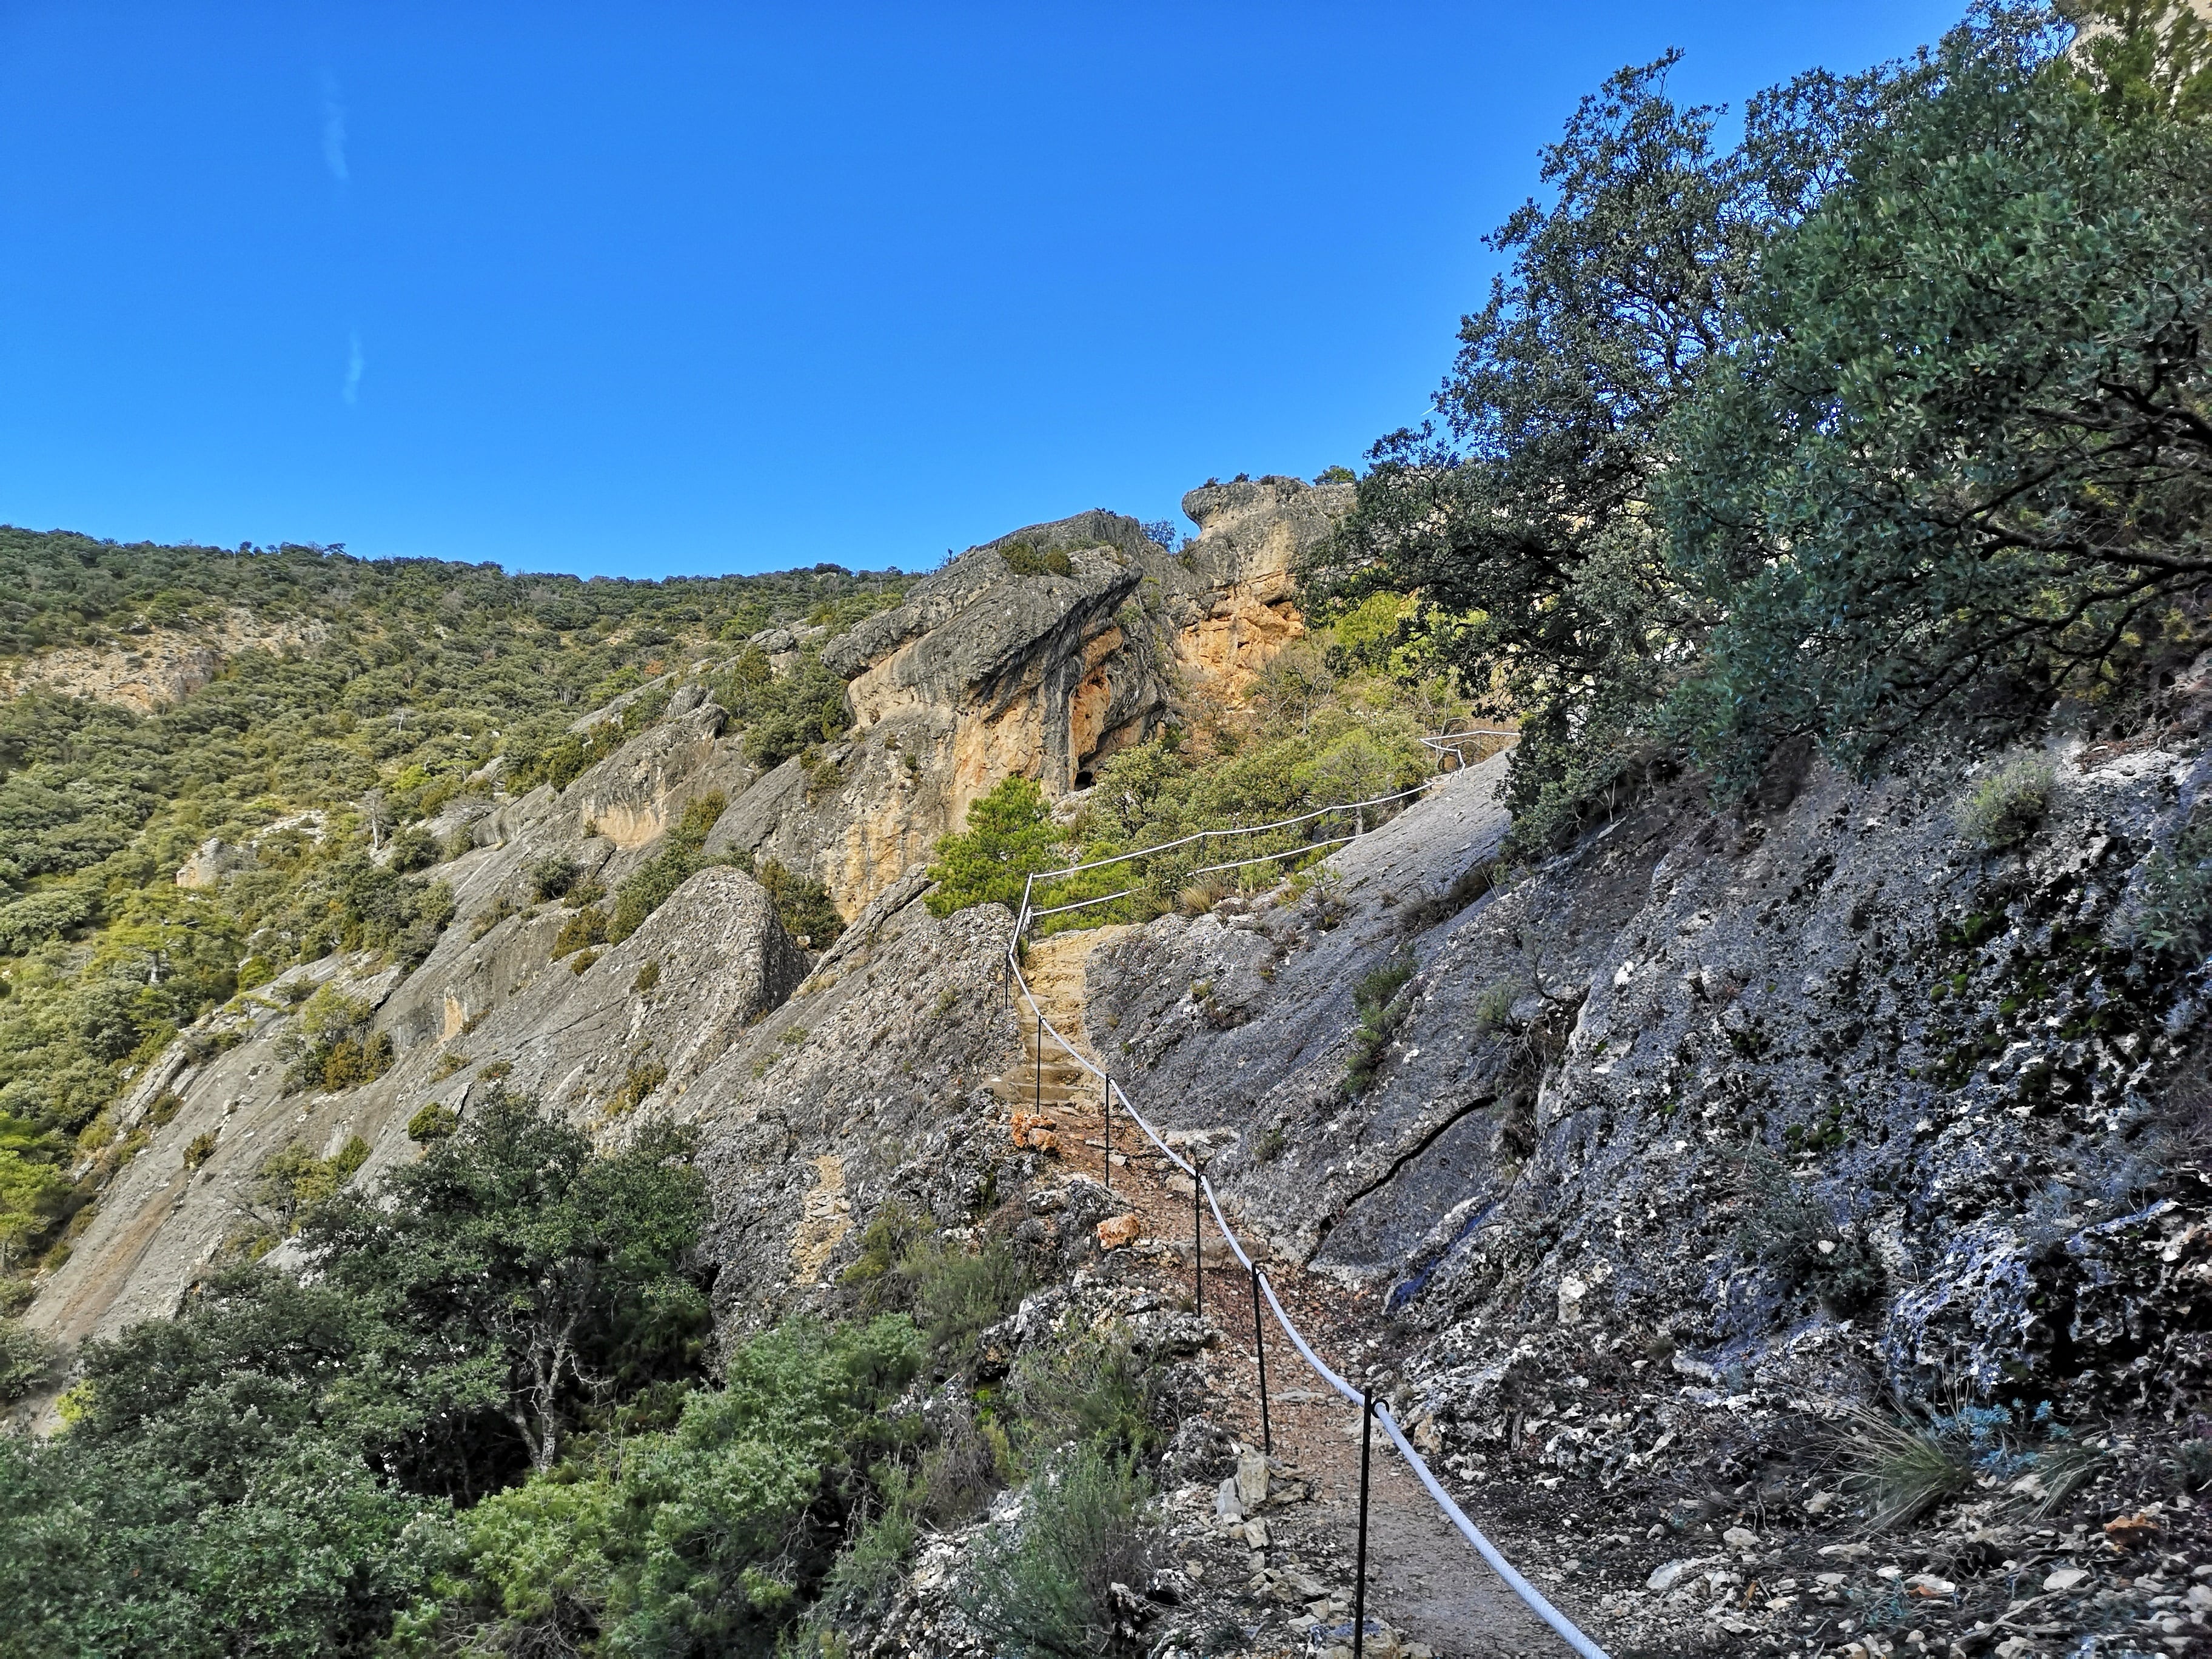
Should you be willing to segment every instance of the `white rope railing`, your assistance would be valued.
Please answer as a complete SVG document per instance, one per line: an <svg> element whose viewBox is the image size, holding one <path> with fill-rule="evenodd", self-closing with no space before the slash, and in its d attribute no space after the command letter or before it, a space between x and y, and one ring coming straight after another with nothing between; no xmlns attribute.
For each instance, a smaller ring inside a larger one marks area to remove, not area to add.
<svg viewBox="0 0 2212 1659"><path fill-rule="evenodd" d="M1475 727L1463 732L1450 732L1421 737L1418 741L1438 755L1450 754L1462 769L1468 763L1461 747L1470 739L1517 739L1521 734L1517 730Z"/></svg>
<svg viewBox="0 0 2212 1659"><path fill-rule="evenodd" d="M1174 1168L1189 1176L1211 1209L1216 1228L1263 1294L1281 1330L1313 1372L1349 1403L1367 1410L1368 1398L1322 1360L1284 1308L1267 1274L1258 1268L1228 1222L1211 1182L1192 1160L1179 1155L1130 1100L1121 1086L1060 1033L1041 1007L1021 969L1021 945L1031 921L1107 900L1097 899L1033 910L1030 900L1036 884L1144 856L1214 834L1247 834L1306 822L1326 812L1382 804L1420 793L1438 781L1432 778L1416 788L1340 808L1325 808L1278 824L1212 832L1029 878L1006 951L1006 972L1036 1026L1040 1048L1047 1036L1085 1072L1102 1080L1109 1101L1115 1101ZM1457 1531L1514 1592L1583 1659L1607 1659L1607 1656L1516 1570L1463 1512L1407 1439L1385 1406L1376 1401L1371 1408L1391 1442ZM1198 1270L1202 1273L1203 1239L1193 1239ZM1510 732L1480 732L1455 736L1518 736ZM1255 863L1297 854L1279 854L1244 862Z"/></svg>

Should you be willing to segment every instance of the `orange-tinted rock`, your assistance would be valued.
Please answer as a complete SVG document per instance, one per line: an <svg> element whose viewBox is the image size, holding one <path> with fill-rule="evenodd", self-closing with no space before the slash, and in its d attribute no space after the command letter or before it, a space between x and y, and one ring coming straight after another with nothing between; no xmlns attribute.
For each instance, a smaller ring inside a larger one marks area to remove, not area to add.
<svg viewBox="0 0 2212 1659"><path fill-rule="evenodd" d="M1096 1231L1102 1250L1109 1250L1133 1243L1142 1233L1142 1218L1135 1212L1128 1212L1097 1224Z"/></svg>

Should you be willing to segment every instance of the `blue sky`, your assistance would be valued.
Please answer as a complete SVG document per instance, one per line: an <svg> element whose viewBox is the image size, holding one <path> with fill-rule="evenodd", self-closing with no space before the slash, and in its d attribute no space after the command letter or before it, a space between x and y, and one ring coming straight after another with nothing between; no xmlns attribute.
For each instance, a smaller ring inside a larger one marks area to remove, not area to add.
<svg viewBox="0 0 2212 1659"><path fill-rule="evenodd" d="M1535 152L1603 75L1679 44L1678 94L1730 103L1812 63L1855 69L1934 37L1960 8L1916 3L1467 5L823 5L124 4L5 0L0 16L0 521L132 540L342 542L356 553L495 560L511 568L642 575L839 563L918 568L1014 526L1101 505L1157 519L1208 475L1317 471L1419 415L1496 264L1480 238L1535 187Z"/></svg>

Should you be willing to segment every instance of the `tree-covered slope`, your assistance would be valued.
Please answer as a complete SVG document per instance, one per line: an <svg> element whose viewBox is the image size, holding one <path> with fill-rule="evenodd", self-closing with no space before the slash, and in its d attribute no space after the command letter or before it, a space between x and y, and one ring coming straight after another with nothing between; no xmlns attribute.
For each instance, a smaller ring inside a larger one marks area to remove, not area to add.
<svg viewBox="0 0 2212 1659"><path fill-rule="evenodd" d="M439 851L416 825L465 792L566 781L608 746L568 731L578 715L726 643L780 623L848 624L900 594L899 574L856 574L830 565L777 574L644 581L505 574L495 567L416 560L368 561L311 546L257 551L115 544L0 529L0 641L25 689L0 704L0 1273L49 1249L93 1188L66 1178L80 1139L98 1151L98 1115L122 1082L202 1012L295 962L364 945L418 959L451 914L451 900L410 872ZM228 655L201 689L150 714L39 682L40 647L126 653L152 637L191 636L240 611L263 624L290 623L299 644ZM254 847L252 866L214 889L179 885L178 872L209 841ZM649 696L625 710L632 728L655 712Z"/></svg>

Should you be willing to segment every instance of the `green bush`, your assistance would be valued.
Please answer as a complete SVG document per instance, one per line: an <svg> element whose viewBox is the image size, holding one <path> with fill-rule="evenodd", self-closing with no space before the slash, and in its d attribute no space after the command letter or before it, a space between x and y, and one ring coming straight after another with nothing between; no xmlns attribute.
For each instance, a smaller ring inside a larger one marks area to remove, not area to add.
<svg viewBox="0 0 2212 1659"><path fill-rule="evenodd" d="M10 1317L0 1316L0 1405L9 1405L52 1381L59 1364L59 1348L47 1336Z"/></svg>
<svg viewBox="0 0 2212 1659"><path fill-rule="evenodd" d="M823 884L790 871L773 856L762 861L752 872L766 890L779 922L801 947L817 952L827 950L842 933L846 923Z"/></svg>
<svg viewBox="0 0 2212 1659"><path fill-rule="evenodd" d="M607 1105L607 1111L611 1116L622 1116L634 1109L661 1086L668 1075L666 1066L656 1061L646 1061L630 1067Z"/></svg>
<svg viewBox="0 0 2212 1659"><path fill-rule="evenodd" d="M1735 1233L1739 1249L1774 1272L1787 1291L1808 1291L1843 1317L1861 1315L1879 1300L1887 1287L1887 1273L1881 1259L1856 1226L1839 1223L1825 1205L1795 1188L1778 1164L1766 1156L1755 1158L1748 1170L1746 1218Z"/></svg>
<svg viewBox="0 0 2212 1659"><path fill-rule="evenodd" d="M1005 1398L1023 1429L1027 1451L1033 1455L1056 1448L1072 1437L1097 1443L1118 1452L1142 1453L1154 1448L1160 1438L1161 1408L1151 1366L1133 1351L1128 1331L1118 1326L1103 1332L1076 1334L1028 1350L1016 1364L1006 1385Z"/></svg>
<svg viewBox="0 0 2212 1659"><path fill-rule="evenodd" d="M580 872L580 866L572 854L557 850L547 854L530 864L525 872L535 900L539 902L547 902L562 897L574 886Z"/></svg>
<svg viewBox="0 0 2212 1659"><path fill-rule="evenodd" d="M1051 825L1050 809L1038 784L1024 776L1008 777L970 804L966 815L967 830L939 839L929 873L935 884L926 901L933 915L942 917L977 903L997 902L1012 908L1018 904L1027 876L1064 862L1063 853Z"/></svg>
<svg viewBox="0 0 2212 1659"><path fill-rule="evenodd" d="M901 1274L908 1280L915 1316L933 1354L946 1364L963 1365L973 1354L976 1337L1014 1311L1030 1285L1018 1260L1003 1241L990 1238L975 1251L931 1237L916 1244L901 1264Z"/></svg>
<svg viewBox="0 0 2212 1659"><path fill-rule="evenodd" d="M2185 829L2168 848L2158 848L2144 861L2131 932L2135 940L2148 949L2186 960L2201 957L2212 941L2212 829Z"/></svg>
<svg viewBox="0 0 2212 1659"><path fill-rule="evenodd" d="M1986 850L2001 851L2017 846L2033 835L2048 812L2057 779L2051 763L2036 757L2013 761L1973 787L1959 806L1955 819L1960 833Z"/></svg>
<svg viewBox="0 0 2212 1659"><path fill-rule="evenodd" d="M844 680L822 665L818 651L808 649L790 673L736 690L726 681L724 687L735 699L729 706L731 714L745 727L747 756L757 767L770 769L814 744L833 740L850 728L852 717Z"/></svg>
<svg viewBox="0 0 2212 1659"><path fill-rule="evenodd" d="M290 1236L321 1206L330 1200L368 1158L370 1148L357 1133L328 1158L319 1158L301 1142L289 1143L265 1162L247 1188L248 1208L268 1229L269 1243Z"/></svg>
<svg viewBox="0 0 2212 1659"><path fill-rule="evenodd" d="M480 1503L465 1519L466 1569L441 1603L410 1612L409 1633L475 1650L541 1650L594 1633L612 1652L769 1655L798 1599L829 1580L848 1596L862 1579L878 1583L893 1537L878 1536L866 1564L848 1564L841 1580L827 1552L825 1528L805 1525L882 1437L876 1415L915 1372L918 1356L910 1325L890 1318L845 1330L788 1324L733 1349L722 1389L689 1395L673 1428L627 1438L561 1480L538 1479Z"/></svg>
<svg viewBox="0 0 2212 1659"><path fill-rule="evenodd" d="M398 831L392 839L389 869L402 873L426 868L441 861L441 849L436 839L426 830L417 825L410 825Z"/></svg>
<svg viewBox="0 0 2212 1659"><path fill-rule="evenodd" d="M1346 1097L1357 1097L1369 1086L1386 1058L1389 1042L1410 1009L1410 1002L1400 994L1415 973L1417 965L1410 953L1392 959L1364 976L1354 990L1354 1002L1358 1016L1342 1088Z"/></svg>
<svg viewBox="0 0 2212 1659"><path fill-rule="evenodd" d="M1024 538L1000 544L996 549L1012 573L1018 576L1057 575L1066 576L1073 574L1073 565L1069 554L1061 548L1040 548Z"/></svg>
<svg viewBox="0 0 2212 1659"><path fill-rule="evenodd" d="M989 1641L1004 1650L1078 1659L1113 1650L1130 1635L1112 1597L1112 1586L1142 1586L1147 1582L1159 1538L1153 1491L1131 1456L1092 1442L1082 1442L1053 1456L1028 1483L1020 1520L988 1534L958 1595L963 1610Z"/></svg>

